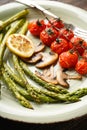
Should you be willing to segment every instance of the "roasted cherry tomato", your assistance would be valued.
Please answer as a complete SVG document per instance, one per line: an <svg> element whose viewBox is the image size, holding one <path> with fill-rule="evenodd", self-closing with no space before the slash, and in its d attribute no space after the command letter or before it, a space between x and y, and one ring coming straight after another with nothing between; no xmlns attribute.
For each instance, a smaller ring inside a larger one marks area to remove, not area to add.
<svg viewBox="0 0 87 130"><path fill-rule="evenodd" d="M71 38L74 37L74 34L72 30L68 28L63 28L61 29L60 30L60 37L64 38L69 41L70 41Z"/></svg>
<svg viewBox="0 0 87 130"><path fill-rule="evenodd" d="M56 39L59 33L58 31L51 27L52 28L47 28L43 30L40 34L40 39L45 45L50 46L52 42Z"/></svg>
<svg viewBox="0 0 87 130"><path fill-rule="evenodd" d="M57 53L58 54L60 54L65 51L69 50L69 43L67 42L68 41L62 38L57 38L56 40L51 43L51 50Z"/></svg>
<svg viewBox="0 0 87 130"><path fill-rule="evenodd" d="M34 20L30 22L28 26L28 28L32 35L39 37L42 30L45 29L46 26L44 20Z"/></svg>
<svg viewBox="0 0 87 130"><path fill-rule="evenodd" d="M72 48L77 51L78 51L79 54L82 55L85 49L86 44L87 44L82 38L78 37L73 37L70 42L69 44L70 50Z"/></svg>
<svg viewBox="0 0 87 130"><path fill-rule="evenodd" d="M74 68L78 60L78 54L75 52L73 52L69 50L69 51L64 52L59 55L59 64L60 64L62 68L71 69L69 68Z"/></svg>
<svg viewBox="0 0 87 130"><path fill-rule="evenodd" d="M87 59L83 58L81 58L77 63L75 69L78 73L82 75L86 75L87 73Z"/></svg>
<svg viewBox="0 0 87 130"><path fill-rule="evenodd" d="M51 27L54 26L54 28L59 28L59 29L64 27L64 25L63 21L59 18L52 18L48 21L47 26L47 27Z"/></svg>
<svg viewBox="0 0 87 130"><path fill-rule="evenodd" d="M83 52L82 57L87 59L87 49Z"/></svg>

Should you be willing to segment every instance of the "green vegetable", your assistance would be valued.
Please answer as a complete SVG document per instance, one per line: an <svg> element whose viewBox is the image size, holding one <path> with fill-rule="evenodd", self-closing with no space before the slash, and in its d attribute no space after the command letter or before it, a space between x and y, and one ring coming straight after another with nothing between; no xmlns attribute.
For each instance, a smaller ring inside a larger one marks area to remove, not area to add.
<svg viewBox="0 0 87 130"><path fill-rule="evenodd" d="M33 109L33 108L29 101L23 96L18 92L16 88L17 88L17 86L11 79L10 77L9 79L9 74L8 76L2 67L2 71L3 77L5 81L9 88L9 91L10 89L12 93L13 93L20 103L22 105L25 107L32 109Z"/></svg>
<svg viewBox="0 0 87 130"><path fill-rule="evenodd" d="M14 72L10 66L8 66L4 61L3 65L5 69L5 70L10 76L13 80L21 86L24 87L25 85L21 78L20 78L18 74L14 73Z"/></svg>
<svg viewBox="0 0 87 130"><path fill-rule="evenodd" d="M0 44L1 44L3 37L4 34L2 33L0 33Z"/></svg>
<svg viewBox="0 0 87 130"><path fill-rule="evenodd" d="M79 89L71 93L68 93L67 95L76 97L80 98L87 95L87 88L82 88L80 89Z"/></svg>
<svg viewBox="0 0 87 130"><path fill-rule="evenodd" d="M24 34L25 35L28 29L28 24L30 23L26 20L24 24L19 33L20 34Z"/></svg>
<svg viewBox="0 0 87 130"><path fill-rule="evenodd" d="M14 15L8 19L4 21L0 24L0 31L1 31L7 26L13 22L19 19L24 17L29 13L29 9L25 9L21 11Z"/></svg>

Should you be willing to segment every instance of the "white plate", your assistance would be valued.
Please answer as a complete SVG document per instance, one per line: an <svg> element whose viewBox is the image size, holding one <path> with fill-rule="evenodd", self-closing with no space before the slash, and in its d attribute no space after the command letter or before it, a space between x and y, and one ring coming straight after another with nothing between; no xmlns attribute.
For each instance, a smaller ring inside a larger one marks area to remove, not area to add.
<svg viewBox="0 0 87 130"><path fill-rule="evenodd" d="M76 103L70 104L51 104L37 105L33 103L34 109L35 110L31 110L23 107L16 101L14 97L11 96L10 92L3 88L2 95L2 97L0 101L0 116L3 117L14 120L16 120L31 123L50 123L64 121L81 116L85 114L87 114L87 96L83 97L81 101ZM70 5L52 1L38 1L37 3L48 9L52 12L60 17L65 21L72 23L82 28L87 30L87 12L81 9ZM4 19L7 18L20 10L21 10L26 7L16 3L11 3L0 7L0 19ZM75 90L82 87L86 87L87 83L87 80L83 80L78 82L76 81L71 81L71 84L70 91ZM33 18L41 17L41 15L36 13L33 15L32 16L33 11L30 11L29 18L31 20Z"/></svg>

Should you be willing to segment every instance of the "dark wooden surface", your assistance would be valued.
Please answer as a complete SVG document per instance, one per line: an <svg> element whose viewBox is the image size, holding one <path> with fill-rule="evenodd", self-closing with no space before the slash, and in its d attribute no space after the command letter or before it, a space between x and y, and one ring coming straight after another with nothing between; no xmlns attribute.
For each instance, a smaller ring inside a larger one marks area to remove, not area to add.
<svg viewBox="0 0 87 130"><path fill-rule="evenodd" d="M78 118L63 122L50 124L42 124L44 125L38 124L32 124L20 122L10 120L2 118L0 118L0 130L5 130L10 129L8 130L15 129L22 129L26 130L24 129L35 130L45 130L49 129L50 130L50 129L59 130L87 130L87 115L85 115L83 116ZM56 0L54 1L58 1L74 5L75 6L79 7L83 9L87 10L87 0ZM0 0L0 5L1 5L7 2L12 1L14 0Z"/></svg>
<svg viewBox="0 0 87 130"><path fill-rule="evenodd" d="M59 1L65 3L73 5L81 8L87 10L87 0L56 0L54 1Z"/></svg>

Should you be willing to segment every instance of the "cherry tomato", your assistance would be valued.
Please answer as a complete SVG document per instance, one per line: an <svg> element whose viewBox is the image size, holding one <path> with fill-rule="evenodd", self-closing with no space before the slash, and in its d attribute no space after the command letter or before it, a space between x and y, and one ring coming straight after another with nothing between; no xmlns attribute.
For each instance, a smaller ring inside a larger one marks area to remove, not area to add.
<svg viewBox="0 0 87 130"><path fill-rule="evenodd" d="M45 29L46 26L44 20L34 20L30 22L28 26L28 28L32 35L39 37L42 30Z"/></svg>
<svg viewBox="0 0 87 130"><path fill-rule="evenodd" d="M56 39L56 40L51 43L51 50L57 53L58 54L60 54L65 51L69 50L69 45L68 43L65 39L61 38L57 39L59 38Z"/></svg>
<svg viewBox="0 0 87 130"><path fill-rule="evenodd" d="M77 63L75 69L78 73L82 75L86 75L87 73L87 59L83 58L81 58Z"/></svg>
<svg viewBox="0 0 87 130"><path fill-rule="evenodd" d="M70 41L71 38L74 37L74 34L72 30L68 28L62 28L60 31L60 37L64 38L69 41Z"/></svg>
<svg viewBox="0 0 87 130"><path fill-rule="evenodd" d="M64 27L64 25L63 21L59 18L51 18L47 24L47 27L52 27L53 26L57 28L59 28L59 29Z"/></svg>
<svg viewBox="0 0 87 130"><path fill-rule="evenodd" d="M82 57L87 59L87 50L85 50L82 55Z"/></svg>
<svg viewBox="0 0 87 130"><path fill-rule="evenodd" d="M56 39L59 33L58 31L51 27L52 28L47 28L43 30L40 34L40 39L45 45L50 46L52 42Z"/></svg>
<svg viewBox="0 0 87 130"><path fill-rule="evenodd" d="M81 38L79 37L73 37L70 42L69 45L69 47L74 49L74 50L78 51L79 54L82 55L85 49L86 42Z"/></svg>
<svg viewBox="0 0 87 130"><path fill-rule="evenodd" d="M61 53L59 56L59 64L60 64L62 68L71 69L69 68L74 68L78 60L78 54L75 52L69 51L68 51Z"/></svg>

